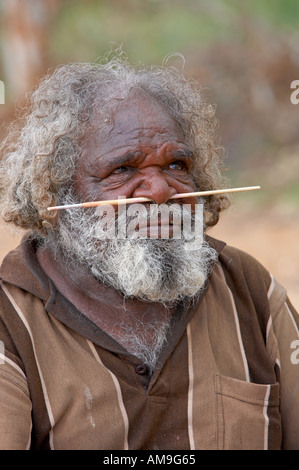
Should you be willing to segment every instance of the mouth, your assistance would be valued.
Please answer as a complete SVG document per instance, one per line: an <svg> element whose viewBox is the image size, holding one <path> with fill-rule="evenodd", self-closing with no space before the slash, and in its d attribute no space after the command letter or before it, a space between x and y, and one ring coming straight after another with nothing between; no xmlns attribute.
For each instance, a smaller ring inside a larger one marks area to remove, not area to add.
<svg viewBox="0 0 299 470"><path fill-rule="evenodd" d="M171 217L166 217L154 222L149 220L140 221L136 224L128 224L127 231L127 238L150 238L161 239L180 238L182 226L180 222L173 221Z"/></svg>

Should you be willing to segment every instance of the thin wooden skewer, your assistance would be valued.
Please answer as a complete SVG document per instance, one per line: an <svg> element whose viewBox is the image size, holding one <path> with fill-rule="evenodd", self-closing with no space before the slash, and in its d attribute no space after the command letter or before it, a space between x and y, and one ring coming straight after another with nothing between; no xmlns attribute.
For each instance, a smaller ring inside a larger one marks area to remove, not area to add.
<svg viewBox="0 0 299 470"><path fill-rule="evenodd" d="M116 200L107 200L87 202L76 204L56 206L48 207L47 210L50 211L64 209L77 208L79 207L84 208L95 207L101 205L113 205L134 203L138 203L152 201L152 199L144 197L138 197L134 198L120 198ZM238 192L257 190L261 188L260 186L253 186L249 187L233 188L228 189L212 190L195 192L176 194L170 197L170 199L178 199L188 197L194 197L207 196L216 194L220 194Z"/></svg>

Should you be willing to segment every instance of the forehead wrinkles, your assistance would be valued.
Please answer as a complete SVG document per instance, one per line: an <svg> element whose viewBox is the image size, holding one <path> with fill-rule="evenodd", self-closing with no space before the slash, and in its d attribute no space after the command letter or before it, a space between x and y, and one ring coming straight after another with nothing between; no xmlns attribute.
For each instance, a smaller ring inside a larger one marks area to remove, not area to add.
<svg viewBox="0 0 299 470"><path fill-rule="evenodd" d="M109 150L121 150L125 147L135 146L136 144L147 146L145 145L157 146L161 145L167 141L174 141L184 142L184 137L182 131L175 121L173 121L169 116L169 125L165 125L165 121L160 123L159 122L139 123L135 121L128 122L124 115L122 119L115 121L105 128L89 133L82 139L83 147L89 146L100 149L104 147L109 147Z"/></svg>
<svg viewBox="0 0 299 470"><path fill-rule="evenodd" d="M115 129L119 128L125 131L129 129L133 132L138 130L147 129L152 126L158 127L161 131L183 131L180 125L172 116L168 109L156 99L140 91L138 91L123 101L116 107L112 113L112 119Z"/></svg>
<svg viewBox="0 0 299 470"><path fill-rule="evenodd" d="M179 140L177 135L173 133L167 128L160 128L154 127L152 128L136 126L132 127L126 125L123 129L111 130L105 141L105 144L110 147L110 143L113 151L122 150L125 148L136 148L137 153L139 148L143 148L150 147L151 149L159 147L169 141L182 141L182 136Z"/></svg>
<svg viewBox="0 0 299 470"><path fill-rule="evenodd" d="M123 127L110 129L109 133L105 131L105 137L103 133L92 136L88 136L86 141L88 148L87 152L94 150L96 154L97 152L99 157L109 154L114 158L119 158L119 160L124 162L128 159L132 158L132 161L136 156L136 159L149 151L157 150L162 148L169 143L184 143L183 136L171 131L168 127L160 128L155 127L151 128L146 127L132 126L125 124Z"/></svg>

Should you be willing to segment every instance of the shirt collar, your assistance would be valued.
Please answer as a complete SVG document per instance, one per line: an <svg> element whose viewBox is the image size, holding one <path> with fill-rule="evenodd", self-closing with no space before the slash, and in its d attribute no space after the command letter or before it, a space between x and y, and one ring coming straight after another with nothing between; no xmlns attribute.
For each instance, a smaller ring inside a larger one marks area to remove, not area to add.
<svg viewBox="0 0 299 470"><path fill-rule="evenodd" d="M19 246L5 257L0 268L0 276L3 281L16 286L30 293L39 298L44 302L46 310L67 326L99 345L117 354L128 355L127 351L112 338L86 317L70 302L59 292L41 267L36 256L37 240L28 234L24 236ZM173 341L176 342L183 332L188 322L197 308L202 297L208 289L208 281L206 286L199 298L196 302L192 302L192 306L187 303L182 303L177 307L174 315L178 320L180 327L174 329ZM219 254L226 244L207 235L206 240Z"/></svg>

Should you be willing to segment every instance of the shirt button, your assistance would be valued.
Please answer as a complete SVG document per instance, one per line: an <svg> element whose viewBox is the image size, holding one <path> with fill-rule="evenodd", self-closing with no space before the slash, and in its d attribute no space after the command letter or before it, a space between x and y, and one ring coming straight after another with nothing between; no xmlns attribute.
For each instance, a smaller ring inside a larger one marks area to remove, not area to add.
<svg viewBox="0 0 299 470"><path fill-rule="evenodd" d="M138 365L135 369L136 373L139 375L144 375L148 373L148 368L146 364L142 364Z"/></svg>

